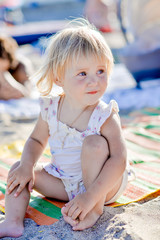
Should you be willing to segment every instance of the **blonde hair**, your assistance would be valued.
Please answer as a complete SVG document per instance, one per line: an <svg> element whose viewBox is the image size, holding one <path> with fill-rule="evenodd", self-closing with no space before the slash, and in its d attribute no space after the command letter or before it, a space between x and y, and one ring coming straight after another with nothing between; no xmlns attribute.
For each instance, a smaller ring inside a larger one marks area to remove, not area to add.
<svg viewBox="0 0 160 240"><path fill-rule="evenodd" d="M66 67L72 62L78 61L79 57L83 55L86 57L91 54L98 58L106 60L107 70L107 74L109 78L113 65L113 57L111 52L105 40L102 36L96 29L93 25L92 25L85 19L77 19L70 22L68 27L57 33L51 37L49 44L46 50L45 62L41 68L38 72L39 80L38 78L37 86L40 92L44 95L48 95L51 91L54 83L56 83L56 79L61 79L64 75Z"/></svg>

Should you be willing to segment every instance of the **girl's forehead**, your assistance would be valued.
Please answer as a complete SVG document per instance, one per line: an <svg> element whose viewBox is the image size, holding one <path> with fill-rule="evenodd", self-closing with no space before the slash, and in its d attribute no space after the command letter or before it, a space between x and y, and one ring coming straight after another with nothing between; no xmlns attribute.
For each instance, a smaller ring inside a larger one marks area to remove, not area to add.
<svg viewBox="0 0 160 240"><path fill-rule="evenodd" d="M106 58L103 56L101 56L101 57L94 54L90 54L86 55L82 54L76 57L73 57L70 62L70 64L75 65L83 65L87 63L90 64L92 62L96 64L106 64L107 62Z"/></svg>
<svg viewBox="0 0 160 240"><path fill-rule="evenodd" d="M72 59L67 65L66 70L69 68L73 70L85 69L89 67L98 67L107 66L107 63L105 59L103 58L99 58L93 55L91 55L87 57L83 55L82 55L76 59Z"/></svg>

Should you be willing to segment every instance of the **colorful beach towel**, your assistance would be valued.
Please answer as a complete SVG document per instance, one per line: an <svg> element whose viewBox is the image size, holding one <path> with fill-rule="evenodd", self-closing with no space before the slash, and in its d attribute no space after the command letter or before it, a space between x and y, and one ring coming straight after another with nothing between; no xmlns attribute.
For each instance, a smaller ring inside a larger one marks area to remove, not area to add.
<svg viewBox="0 0 160 240"><path fill-rule="evenodd" d="M134 112L126 116L122 117L122 125L126 140L128 152L128 157L132 167L137 177L133 181L129 182L127 188L121 197L114 203L109 206L118 206L136 201L146 201L160 195L160 123L160 108L149 108ZM26 216L34 220L37 224L44 225L52 224L60 219L61 215L61 208L65 203L51 199L47 199L34 191L32 194L28 209L27 210ZM4 196L5 192L7 175L11 165L20 158L23 149L24 143L23 141L17 141L13 143L0 146L0 210L4 212ZM42 162L50 161L50 154L47 148L40 160Z"/></svg>

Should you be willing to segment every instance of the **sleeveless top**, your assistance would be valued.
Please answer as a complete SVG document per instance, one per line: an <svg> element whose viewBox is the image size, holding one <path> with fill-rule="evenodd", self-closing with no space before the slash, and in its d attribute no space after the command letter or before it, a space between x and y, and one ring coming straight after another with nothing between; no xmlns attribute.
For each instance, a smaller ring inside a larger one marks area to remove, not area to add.
<svg viewBox="0 0 160 240"><path fill-rule="evenodd" d="M63 179L71 179L77 180L82 179L81 162L80 158L83 141L85 137L91 135L96 134L100 135L101 127L106 120L111 115L112 111L118 112L119 111L117 103L112 99L109 104L107 104L101 100L100 100L98 104L93 111L89 120L88 125L85 131L81 132L73 128L68 127L67 125L57 120L57 112L60 96L50 96L46 97L40 97L40 106L42 119L48 123L49 131L49 143L51 155L51 163L45 167L48 173L49 173L56 177ZM62 139L66 139L62 148ZM68 136L65 138L66 134Z"/></svg>

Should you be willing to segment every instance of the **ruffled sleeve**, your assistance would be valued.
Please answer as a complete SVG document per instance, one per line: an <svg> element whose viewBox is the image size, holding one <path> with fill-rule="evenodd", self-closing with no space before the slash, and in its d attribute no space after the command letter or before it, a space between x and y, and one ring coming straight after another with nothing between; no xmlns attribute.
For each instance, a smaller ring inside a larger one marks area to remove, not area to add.
<svg viewBox="0 0 160 240"><path fill-rule="evenodd" d="M47 121L48 117L48 112L49 106L52 102L52 99L49 97L40 97L39 101L40 105L40 109L42 118L44 121Z"/></svg>
<svg viewBox="0 0 160 240"><path fill-rule="evenodd" d="M119 112L119 108L117 102L115 100L111 100L107 107L108 117L110 116L113 111L117 113Z"/></svg>
<svg viewBox="0 0 160 240"><path fill-rule="evenodd" d="M109 104L104 103L106 102L100 101L100 102L96 108L93 114L90 122L90 126L92 130L92 132L94 132L100 134L100 131L101 127L104 123L110 116L113 111L117 113L119 112L119 110L117 102L115 100L111 100L109 103Z"/></svg>

